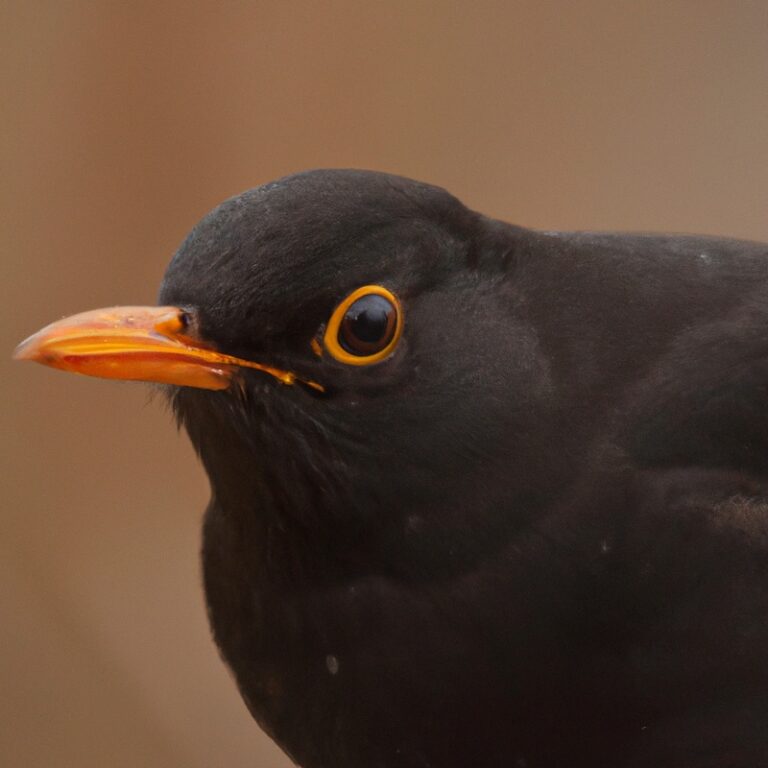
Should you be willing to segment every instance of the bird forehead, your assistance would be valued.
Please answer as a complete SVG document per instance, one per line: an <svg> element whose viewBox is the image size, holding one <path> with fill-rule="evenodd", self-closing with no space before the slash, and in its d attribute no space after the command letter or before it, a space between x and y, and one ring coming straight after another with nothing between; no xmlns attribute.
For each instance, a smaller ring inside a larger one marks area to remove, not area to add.
<svg viewBox="0 0 768 768"><path fill-rule="evenodd" d="M249 191L227 201L206 216L191 232L169 265L160 292L161 303L194 305L220 309L233 305L257 305L269 311L288 309L309 300L339 301L349 290L370 282L393 280L399 272L418 273L429 268L430 255L435 256L449 235L437 210L442 204L465 210L454 198L438 189L381 174L358 172L316 172L299 175Z"/></svg>
<svg viewBox="0 0 768 768"><path fill-rule="evenodd" d="M201 230L210 225L208 235L218 239L228 234L238 237L255 237L269 240L278 239L293 243L297 241L323 243L403 219L432 219L443 210L462 207L458 201L442 189L391 175L364 171L311 171L288 177L247 191L224 202L201 222Z"/></svg>

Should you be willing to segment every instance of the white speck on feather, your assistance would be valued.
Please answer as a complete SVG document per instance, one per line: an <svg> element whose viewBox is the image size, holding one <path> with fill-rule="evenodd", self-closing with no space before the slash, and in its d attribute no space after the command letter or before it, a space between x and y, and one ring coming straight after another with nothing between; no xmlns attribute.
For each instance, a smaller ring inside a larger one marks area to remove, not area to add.
<svg viewBox="0 0 768 768"><path fill-rule="evenodd" d="M339 662L337 657L329 654L325 659L326 667L328 671L331 675L336 675L339 670Z"/></svg>
<svg viewBox="0 0 768 768"><path fill-rule="evenodd" d="M406 528L408 532L419 532L423 527L424 520L421 516L417 515L408 515L406 522Z"/></svg>

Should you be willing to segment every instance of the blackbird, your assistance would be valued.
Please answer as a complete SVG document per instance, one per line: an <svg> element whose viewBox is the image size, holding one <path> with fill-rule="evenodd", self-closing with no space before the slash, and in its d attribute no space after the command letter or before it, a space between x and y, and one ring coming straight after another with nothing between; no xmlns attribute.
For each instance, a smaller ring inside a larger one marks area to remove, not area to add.
<svg viewBox="0 0 768 768"><path fill-rule="evenodd" d="M477 214L442 189L391 175L354 170L319 170L293 175L226 200L195 227L173 258L160 288L159 307L114 308L76 315L47 327L19 346L17 357L91 375L158 382L166 391L211 480L203 534L204 584L213 636L254 718L297 764L310 768L500 768L765 766L768 757L768 245L709 237L533 231Z"/></svg>

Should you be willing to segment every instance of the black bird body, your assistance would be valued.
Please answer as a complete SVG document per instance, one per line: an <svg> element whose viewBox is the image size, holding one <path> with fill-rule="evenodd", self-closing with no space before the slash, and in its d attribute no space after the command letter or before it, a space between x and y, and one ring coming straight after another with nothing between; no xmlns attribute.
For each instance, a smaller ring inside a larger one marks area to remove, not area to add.
<svg viewBox="0 0 768 768"><path fill-rule="evenodd" d="M390 176L356 171L319 171L293 176L226 201L195 228L173 259L161 290L161 302L191 309L199 335L228 354L261 361L324 385L323 393L248 370L225 392L173 386L169 392L211 479L212 499L205 518L203 556L205 589L215 638L255 719L305 768L652 766L768 766L768 505L765 498L768 449L768 245L716 238L535 232L482 217L437 188ZM383 285L398 297L405 317L402 337L389 358L369 366L345 366L316 344L334 308L349 293L366 284Z"/></svg>

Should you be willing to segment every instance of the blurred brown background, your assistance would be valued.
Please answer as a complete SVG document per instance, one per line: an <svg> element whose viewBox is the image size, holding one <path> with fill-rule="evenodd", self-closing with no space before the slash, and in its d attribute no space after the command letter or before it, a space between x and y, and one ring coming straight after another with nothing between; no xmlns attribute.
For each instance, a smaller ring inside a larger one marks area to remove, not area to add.
<svg viewBox="0 0 768 768"><path fill-rule="evenodd" d="M186 3L7 0L0 7L2 46L2 248L2 505L0 509L0 763L4 766L286 767L289 763L251 721L209 639L199 584L198 528L208 486L189 448L159 403L148 404L145 388L74 377L7 359L15 342L63 314L111 304L152 302L166 262L187 230L215 203L243 189L296 170L320 166L355 166L393 171L446 186L471 206L518 223L538 227L697 231L768 240L768 2L764 0L584 0L580 2L252 2Z"/></svg>

